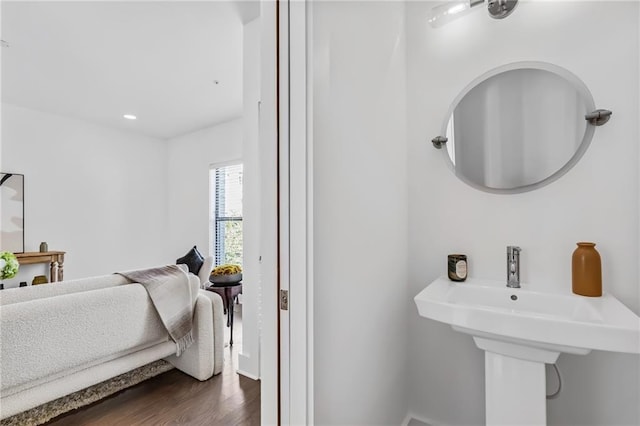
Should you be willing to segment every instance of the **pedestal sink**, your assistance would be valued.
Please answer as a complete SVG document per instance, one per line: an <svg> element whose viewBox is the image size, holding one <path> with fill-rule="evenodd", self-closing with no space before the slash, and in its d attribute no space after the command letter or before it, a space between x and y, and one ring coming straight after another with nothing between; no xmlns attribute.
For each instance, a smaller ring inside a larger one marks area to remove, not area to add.
<svg viewBox="0 0 640 426"><path fill-rule="evenodd" d="M485 350L486 425L546 425L546 402L545 363L555 363L560 353L587 354L593 350L640 354L640 318L609 293L597 298L578 296L568 292L536 291L533 286L523 284L521 289L507 288L504 282L475 279L460 283L455 283L445 278L439 278L430 284L415 297L418 312L423 317L449 324L457 331L471 335L479 348Z"/></svg>

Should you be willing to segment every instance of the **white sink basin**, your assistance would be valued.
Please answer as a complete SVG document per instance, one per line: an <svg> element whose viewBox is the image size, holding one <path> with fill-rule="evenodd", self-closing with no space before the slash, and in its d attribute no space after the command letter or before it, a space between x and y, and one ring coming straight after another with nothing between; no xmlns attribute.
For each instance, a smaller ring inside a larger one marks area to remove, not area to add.
<svg viewBox="0 0 640 426"><path fill-rule="evenodd" d="M524 284L518 289L507 288L504 282L473 279L460 283L455 283L445 278L439 278L428 286L414 298L421 316L449 324L456 330L476 336L520 345L566 353L585 354L593 350L599 350L630 353L640 353L640 318L609 293L597 298L580 296L568 292L558 293L535 291L531 286Z"/></svg>

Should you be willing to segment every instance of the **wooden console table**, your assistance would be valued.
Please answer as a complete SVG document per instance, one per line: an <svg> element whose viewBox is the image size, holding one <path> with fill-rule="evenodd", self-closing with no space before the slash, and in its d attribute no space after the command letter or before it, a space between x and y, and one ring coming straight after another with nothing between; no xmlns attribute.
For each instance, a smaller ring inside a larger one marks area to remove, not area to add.
<svg viewBox="0 0 640 426"><path fill-rule="evenodd" d="M64 256L66 252L60 251L49 251L47 252L32 252L16 253L15 255L20 265L43 263L50 263L50 282L63 281L63 270Z"/></svg>

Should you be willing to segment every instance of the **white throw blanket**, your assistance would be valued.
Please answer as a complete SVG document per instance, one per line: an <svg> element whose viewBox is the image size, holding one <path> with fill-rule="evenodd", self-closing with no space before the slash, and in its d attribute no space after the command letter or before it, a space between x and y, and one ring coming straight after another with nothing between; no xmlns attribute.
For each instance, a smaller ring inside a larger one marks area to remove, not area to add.
<svg viewBox="0 0 640 426"><path fill-rule="evenodd" d="M193 312L191 291L186 273L176 265L168 265L166 266L142 270L117 273L131 281L143 285L147 291L154 306L169 335L176 342L176 355L180 356L193 342L192 327Z"/></svg>

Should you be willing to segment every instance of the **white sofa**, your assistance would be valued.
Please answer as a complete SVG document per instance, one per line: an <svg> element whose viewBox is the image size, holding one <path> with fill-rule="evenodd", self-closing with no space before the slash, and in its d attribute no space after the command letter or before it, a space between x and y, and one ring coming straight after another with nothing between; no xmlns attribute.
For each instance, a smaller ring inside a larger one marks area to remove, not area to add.
<svg viewBox="0 0 640 426"><path fill-rule="evenodd" d="M221 372L223 360L224 319L222 301L219 295L200 289L200 278L189 274L194 310L193 334L196 342L179 357L175 357L176 345L169 338L143 286L139 284L130 284L122 276L116 274L51 284L10 289L0 291L0 420L160 359L165 359L180 370L199 380L205 380Z"/></svg>

